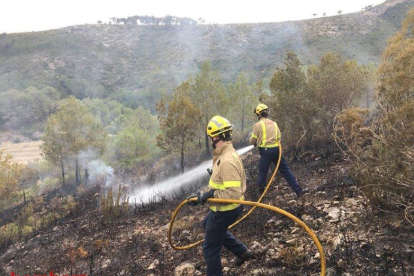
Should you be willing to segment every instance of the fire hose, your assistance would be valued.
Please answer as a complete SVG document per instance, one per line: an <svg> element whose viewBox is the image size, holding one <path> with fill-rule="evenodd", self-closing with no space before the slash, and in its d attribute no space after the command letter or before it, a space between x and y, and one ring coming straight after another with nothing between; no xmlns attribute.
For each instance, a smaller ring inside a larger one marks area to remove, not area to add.
<svg viewBox="0 0 414 276"><path fill-rule="evenodd" d="M248 201L232 199L225 199L211 198L207 200L207 202L214 203L239 204L253 206L246 214L230 226L229 229L233 228L235 226L245 219L253 212L256 207L267 209L275 212L285 216L299 224L309 235L312 239L316 245L320 255L321 265L321 271L320 276L326 276L326 262L324 252L322 247L317 237L311 229L301 220L295 216L288 212L282 209L269 205L261 203L261 201L267 192L277 173L281 161L282 147L279 143L279 156L277 164L271 178L267 184L265 189L260 197L257 202ZM183 206L189 202L193 202L198 201L196 197L184 200L183 200L175 210L172 215L172 217L169 225L168 236L168 240L172 248L176 250L187 250L200 244L205 240L200 240L186 246L179 246L173 243L172 238L172 230L174 223L176 217Z"/></svg>

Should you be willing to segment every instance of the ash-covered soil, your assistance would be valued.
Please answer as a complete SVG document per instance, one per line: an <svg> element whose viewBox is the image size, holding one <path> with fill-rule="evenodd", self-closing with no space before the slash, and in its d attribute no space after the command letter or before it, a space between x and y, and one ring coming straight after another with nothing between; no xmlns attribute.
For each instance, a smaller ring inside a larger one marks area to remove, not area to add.
<svg viewBox="0 0 414 276"><path fill-rule="evenodd" d="M19 275L48 274L51 270L56 274L123 275L204 275L205 267L201 246L182 251L173 250L167 241L167 232L172 212L186 194L174 200L138 207L131 206L129 213L105 224L99 208L99 195L93 190L79 198L82 203L72 215L56 222L54 226L37 233L33 238L13 244L0 255L0 275L9 275L13 272ZM277 177L263 202L286 210L304 221L317 235L324 249L327 263L327 275L395 275L402 276L414 275L414 228L407 223L390 215L381 215L372 211L366 199L348 176L349 163L342 159L324 159L314 155L308 155L291 166L301 185L311 189L310 193L298 200L283 178ZM223 248L222 260L225 275L320 275L320 257L315 245L306 232L290 219L266 210L256 210L250 217L231 232L255 252L255 257L240 267L234 265L235 257ZM206 206L185 206L177 219L173 236L176 243L182 245L188 244L202 238L203 234L200 223L207 210ZM254 183L257 172L257 156L245 160L245 168L249 177L249 185L246 200L257 199Z"/></svg>

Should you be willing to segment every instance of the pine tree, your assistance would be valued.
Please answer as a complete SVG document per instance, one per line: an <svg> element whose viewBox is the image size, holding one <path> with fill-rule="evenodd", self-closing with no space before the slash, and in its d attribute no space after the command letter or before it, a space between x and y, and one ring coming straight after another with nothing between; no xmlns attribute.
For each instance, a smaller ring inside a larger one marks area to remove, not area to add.
<svg viewBox="0 0 414 276"><path fill-rule="evenodd" d="M62 172L62 181L65 186L65 172L64 167L65 161L72 157L75 159L75 172L77 185L80 185L80 170L77 155L82 151L90 149L102 154L105 144L106 134L103 127L81 102L73 97L71 97L63 102L57 113L51 115L48 119L46 129L43 138L44 143L42 148L46 158L54 163L60 165Z"/></svg>
<svg viewBox="0 0 414 276"><path fill-rule="evenodd" d="M157 136L157 145L169 153L176 152L180 154L180 162L181 172L184 173L185 161L185 156L188 152L197 132L201 116L200 112L196 105L191 100L189 96L191 88L189 81L183 83L177 88L176 88L170 100L164 97L159 102L157 106L158 116L162 133L161 135Z"/></svg>
<svg viewBox="0 0 414 276"><path fill-rule="evenodd" d="M226 114L228 107L228 100L226 96L226 92L221 79L220 78L217 71L212 70L210 61L207 61L202 64L200 73L195 78L190 97L200 110L202 117L201 123L199 125L199 129L205 138L205 143L206 155L210 155L210 149L209 142L210 140L205 131L205 128L211 118L215 115Z"/></svg>
<svg viewBox="0 0 414 276"><path fill-rule="evenodd" d="M252 117L252 112L258 103L258 95L254 95L252 87L249 85L247 77L242 71L238 76L237 80L234 84L230 84L228 96L232 103L230 107L230 112L235 119L240 120L240 124L241 132L243 133L245 126L246 121L249 115Z"/></svg>

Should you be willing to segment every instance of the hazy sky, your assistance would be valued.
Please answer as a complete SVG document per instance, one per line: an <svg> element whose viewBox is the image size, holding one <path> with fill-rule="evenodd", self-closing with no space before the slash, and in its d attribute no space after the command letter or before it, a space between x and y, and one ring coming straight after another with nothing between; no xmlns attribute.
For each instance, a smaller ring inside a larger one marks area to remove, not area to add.
<svg viewBox="0 0 414 276"><path fill-rule="evenodd" d="M344 13L356 12L369 5L376 5L385 1L383 0L263 0L244 1L240 0L152 0L114 0L110 1L104 0L0 0L0 33L26 32L52 29L88 23L93 24L99 20L106 22L112 17L126 17L136 15L151 15L158 16L173 15L181 17L190 17L194 19L203 18L207 22L223 24L230 23L277 22L283 21L313 18L313 12L320 16L325 12L327 16L337 14L339 9Z"/></svg>

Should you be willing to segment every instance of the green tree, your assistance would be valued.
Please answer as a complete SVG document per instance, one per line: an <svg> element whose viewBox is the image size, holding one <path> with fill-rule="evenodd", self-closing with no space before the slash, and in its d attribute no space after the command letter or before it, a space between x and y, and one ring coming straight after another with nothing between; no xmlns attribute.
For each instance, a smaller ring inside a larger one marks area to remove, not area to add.
<svg viewBox="0 0 414 276"><path fill-rule="evenodd" d="M228 96L232 103L229 111L234 119L231 121L240 120L240 125L242 134L244 132L245 124L247 118L252 117L251 114L258 102L258 95L255 95L252 88L249 84L246 76L242 71L238 76L237 80L234 84L230 84ZM246 118L247 113L250 116Z"/></svg>
<svg viewBox="0 0 414 276"><path fill-rule="evenodd" d="M280 127L285 134L283 139L288 146L295 145L298 149L300 142L304 145L311 145L314 131L314 118L316 108L313 95L308 85L306 76L302 69L302 65L296 54L291 51L287 51L284 64L286 68L279 68L273 76L270 83L271 97L263 97L268 104L271 110L271 116L275 117Z"/></svg>
<svg viewBox="0 0 414 276"><path fill-rule="evenodd" d="M212 116L219 114L225 114L228 107L228 100L226 96L226 91L217 71L212 70L210 61L207 61L202 64L200 73L195 78L190 97L200 110L202 117L199 127L200 132L205 138L205 144L206 154L210 156L210 149L209 142L210 140L205 131L205 128Z"/></svg>
<svg viewBox="0 0 414 276"><path fill-rule="evenodd" d="M146 164L154 159L157 153L157 148L155 136L155 130L158 129L158 122L155 120L151 120L152 115L144 117L137 116L137 111L125 117L120 130L117 134L114 141L115 147L115 158L119 163L121 168L130 170ZM153 126L145 126L147 122L152 122ZM144 120L146 123L143 123Z"/></svg>
<svg viewBox="0 0 414 276"><path fill-rule="evenodd" d="M182 83L179 87L175 89L171 99L161 98L161 99L157 106L158 116L162 133L161 135L157 136L157 145L169 153L176 152L180 154L180 161L181 172L184 173L185 161L185 156L188 152L196 134L201 116L200 112L196 105L192 102L189 96L191 89L191 84L187 81Z"/></svg>
<svg viewBox="0 0 414 276"><path fill-rule="evenodd" d="M364 91L368 90L367 82L368 78L368 74L363 66L358 65L355 60L343 60L339 54L328 53L322 57L320 64L309 67L308 72L309 86L312 92L313 97L319 109L318 119L322 129L322 139L326 140L331 137L333 122L335 115L339 112L353 105L357 105Z"/></svg>
<svg viewBox="0 0 414 276"><path fill-rule="evenodd" d="M45 132L43 138L43 151L46 158L54 163L60 165L62 172L62 181L65 186L65 175L64 164L71 156L75 161L75 166L76 184L80 185L80 170L77 155L82 151L89 149L94 150L102 154L105 144L106 134L103 127L81 102L73 97L63 101L57 113L53 114L48 118Z"/></svg>

